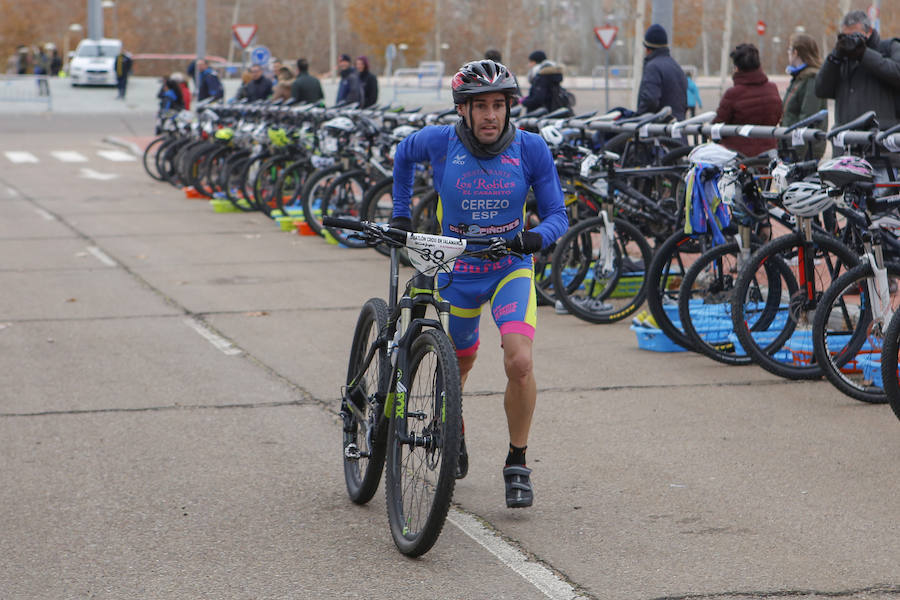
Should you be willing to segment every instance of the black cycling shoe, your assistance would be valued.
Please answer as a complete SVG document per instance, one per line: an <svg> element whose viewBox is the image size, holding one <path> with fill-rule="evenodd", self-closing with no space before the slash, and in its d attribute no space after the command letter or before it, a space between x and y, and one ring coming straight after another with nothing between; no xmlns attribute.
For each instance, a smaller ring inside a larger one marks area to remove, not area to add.
<svg viewBox="0 0 900 600"><path fill-rule="evenodd" d="M532 505L534 496L533 489L530 479L531 469L521 465L510 465L503 468L503 473L506 489L506 503L508 508L515 508L528 507Z"/></svg>
<svg viewBox="0 0 900 600"><path fill-rule="evenodd" d="M469 463L464 434L461 437L460 447L456 472L455 477L457 479L463 479L467 475Z"/></svg>

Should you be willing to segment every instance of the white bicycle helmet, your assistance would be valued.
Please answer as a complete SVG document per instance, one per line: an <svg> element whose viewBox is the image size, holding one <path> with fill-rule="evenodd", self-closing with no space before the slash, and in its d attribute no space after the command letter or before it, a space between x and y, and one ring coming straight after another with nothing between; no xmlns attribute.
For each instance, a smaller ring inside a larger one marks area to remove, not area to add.
<svg viewBox="0 0 900 600"><path fill-rule="evenodd" d="M558 147L565 139L557 127L552 125L548 125L540 128L540 134L547 144L552 148Z"/></svg>
<svg viewBox="0 0 900 600"><path fill-rule="evenodd" d="M789 212L799 217L814 217L834 205L834 198L829 195L829 190L816 183L801 181L791 183L782 195L783 206Z"/></svg>
<svg viewBox="0 0 900 600"><path fill-rule="evenodd" d="M698 146L692 150L688 156L688 159L691 164L697 164L701 163L710 164L722 168L737 157L737 153L730 150L721 145L710 142Z"/></svg>

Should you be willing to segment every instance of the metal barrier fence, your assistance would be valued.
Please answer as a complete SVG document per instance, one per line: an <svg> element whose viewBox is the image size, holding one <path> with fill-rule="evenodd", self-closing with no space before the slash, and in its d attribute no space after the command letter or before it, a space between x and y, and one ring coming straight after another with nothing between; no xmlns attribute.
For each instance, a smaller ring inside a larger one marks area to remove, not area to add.
<svg viewBox="0 0 900 600"><path fill-rule="evenodd" d="M50 90L48 75L14 75L0 74L0 102L46 103L48 112L52 110L52 98Z"/></svg>
<svg viewBox="0 0 900 600"><path fill-rule="evenodd" d="M396 100L398 94L414 92L420 92L424 90L434 90L437 98L440 98L441 90L443 83L444 63L439 61L423 62L416 68L404 68L395 70L392 77L393 87L393 99Z"/></svg>

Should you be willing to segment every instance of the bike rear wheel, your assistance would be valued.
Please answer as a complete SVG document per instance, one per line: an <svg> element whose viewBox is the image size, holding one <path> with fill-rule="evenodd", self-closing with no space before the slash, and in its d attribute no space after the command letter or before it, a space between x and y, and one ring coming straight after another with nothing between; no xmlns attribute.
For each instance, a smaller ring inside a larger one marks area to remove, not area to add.
<svg viewBox="0 0 900 600"><path fill-rule="evenodd" d="M398 384L393 402L388 402L390 413L387 447L386 490L387 510L393 539L400 552L413 557L422 555L434 545L444 524L453 494L461 436L461 396L458 364L452 344L444 332L432 329L424 331L413 341L404 377Z"/></svg>
<svg viewBox="0 0 900 600"><path fill-rule="evenodd" d="M826 234L814 232L810 243L804 242L801 234L795 232L772 240L756 250L742 267L735 288L732 303L732 322L736 336L741 346L752 358L754 362L773 374L790 379L817 379L823 375L822 367L814 360L812 341L812 322L823 293L835 279L859 262L857 255L836 239ZM813 263L812 273L806 273L807 258Z"/></svg>
<svg viewBox="0 0 900 600"><path fill-rule="evenodd" d="M636 311L646 296L647 281L644 273L652 258L652 252L646 240L636 227L621 219L615 219L611 240L606 221L602 216L579 222L568 231L557 244L557 249L554 254L551 275L554 294L571 313L586 321L594 323L610 323L623 319Z"/></svg>
<svg viewBox="0 0 900 600"><path fill-rule="evenodd" d="M884 390L873 382L872 374L877 370L876 357L881 354L885 339L884 331L879 327L873 327L872 298L867 284L874 276L871 264L863 263L844 273L824 292L813 322L813 348L817 362L830 382L843 393L857 400L872 403L884 403L888 401ZM889 281L895 283L900 276L900 263L885 263ZM900 299L896 290L892 293L888 292L887 298L892 313L897 309Z"/></svg>
<svg viewBox="0 0 900 600"><path fill-rule="evenodd" d="M341 409L343 462L346 486L350 499L356 504L365 504L374 496L380 480L385 458L385 436L387 427L383 409L390 377L390 368L385 344L377 348L374 355L367 365L368 353L378 337L387 326L389 315L388 307L382 299L372 298L364 304L358 319L351 348L346 387L344 391Z"/></svg>
<svg viewBox="0 0 900 600"><path fill-rule="evenodd" d="M885 332L884 341L881 356L881 371L882 385L887 399L896 417L900 420L900 376L898 376L898 352L900 352L900 309L892 316Z"/></svg>

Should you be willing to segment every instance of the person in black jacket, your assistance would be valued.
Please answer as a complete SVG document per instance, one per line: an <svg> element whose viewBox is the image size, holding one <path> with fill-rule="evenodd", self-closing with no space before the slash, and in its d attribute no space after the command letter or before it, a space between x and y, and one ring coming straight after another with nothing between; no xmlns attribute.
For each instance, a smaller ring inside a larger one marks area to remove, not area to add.
<svg viewBox="0 0 900 600"><path fill-rule="evenodd" d="M250 69L251 80L246 84L244 95L249 101L266 100L272 95L273 87L272 81L267 77L263 76L262 66L258 65L252 65Z"/></svg>
<svg viewBox="0 0 900 600"><path fill-rule="evenodd" d="M315 103L324 99L324 95L322 89L320 81L315 77L309 74L309 65L307 59L301 58L297 60L298 74L292 85L291 92L294 99L301 103Z"/></svg>
<svg viewBox="0 0 900 600"><path fill-rule="evenodd" d="M529 55L529 68L528 79L531 85L528 96L519 101L529 111L533 111L544 106L548 110L554 110L554 95L557 94L563 80L563 70L561 66L554 62L547 59L546 54L540 50L536 50Z"/></svg>
<svg viewBox="0 0 900 600"><path fill-rule="evenodd" d="M671 107L673 116L678 120L684 120L686 111L687 81L685 73L670 54L666 31L660 24L653 24L647 29L644 40L646 55L644 59L643 73L639 88L637 114L657 112L666 106Z"/></svg>
<svg viewBox="0 0 900 600"><path fill-rule="evenodd" d="M361 102L363 99L359 76L352 64L349 55L343 54L339 57L338 64L338 71L341 78L338 89L336 99L336 104L355 104Z"/></svg>
<svg viewBox="0 0 900 600"><path fill-rule="evenodd" d="M900 93L900 42L893 40L882 41L864 11L851 11L843 18L836 45L822 65L815 79L815 93L819 98L835 98L835 126L847 123L869 110L875 110L881 129L887 129L900 121L900 101L896 100Z"/></svg>
<svg viewBox="0 0 900 600"><path fill-rule="evenodd" d="M367 56L361 56L356 59L356 68L360 82L361 90L363 99L359 107L365 108L376 104L378 97L378 86L377 77L370 71Z"/></svg>

